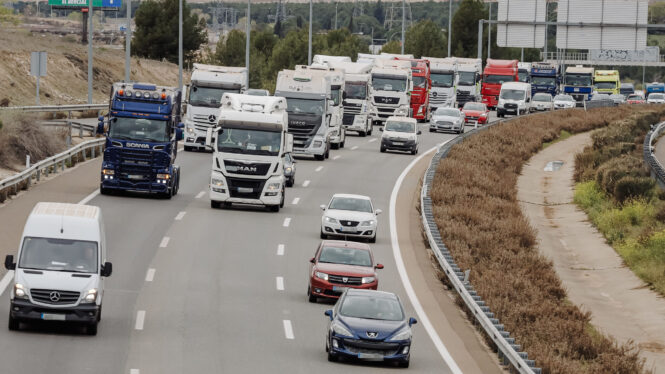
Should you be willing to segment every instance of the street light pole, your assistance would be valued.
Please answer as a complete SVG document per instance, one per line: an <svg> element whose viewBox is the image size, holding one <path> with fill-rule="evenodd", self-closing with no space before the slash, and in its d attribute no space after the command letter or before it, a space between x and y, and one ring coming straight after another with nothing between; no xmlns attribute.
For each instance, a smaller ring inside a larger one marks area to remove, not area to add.
<svg viewBox="0 0 665 374"><path fill-rule="evenodd" d="M452 0L449 0L449 13L448 32L448 45L447 56L451 58L451 47L452 21Z"/></svg>
<svg viewBox="0 0 665 374"><path fill-rule="evenodd" d="M309 25L308 46L308 65L311 65L312 61L312 29L313 9L312 0L310 0L309 3Z"/></svg>
<svg viewBox="0 0 665 374"><path fill-rule="evenodd" d="M404 54L405 32L405 0L402 0L402 21L401 40L401 54Z"/></svg>
<svg viewBox="0 0 665 374"><path fill-rule="evenodd" d="M338 4L336 1L335 6L335 20L334 29L337 30L338 13Z"/></svg>
<svg viewBox="0 0 665 374"><path fill-rule="evenodd" d="M247 75L246 88L249 88L249 78L250 56L250 44L251 22L251 11L250 0L247 1L246 32L246 44L245 63L247 71Z"/></svg>
<svg viewBox="0 0 665 374"><path fill-rule="evenodd" d="M178 48L178 54L179 52L178 59L179 70L178 87L182 91L183 86L183 0L179 0L179 25Z"/></svg>
<svg viewBox="0 0 665 374"><path fill-rule="evenodd" d="M125 46L126 50L125 57L125 82L130 82L130 75L131 43L131 0L127 0L126 5L127 9L126 14L126 29L125 33L126 41Z"/></svg>
<svg viewBox="0 0 665 374"><path fill-rule="evenodd" d="M93 0L88 0L89 4L88 11L88 23L89 21L88 30L88 104L92 104L93 90L93 85L92 81L93 79L93 50L92 46L93 40Z"/></svg>
<svg viewBox="0 0 665 374"><path fill-rule="evenodd" d="M488 51L487 58L490 58L491 52L491 33L492 27L491 23L488 23L488 32L487 51ZM491 22L492 17L492 2L488 3L489 7L489 16L488 18Z"/></svg>

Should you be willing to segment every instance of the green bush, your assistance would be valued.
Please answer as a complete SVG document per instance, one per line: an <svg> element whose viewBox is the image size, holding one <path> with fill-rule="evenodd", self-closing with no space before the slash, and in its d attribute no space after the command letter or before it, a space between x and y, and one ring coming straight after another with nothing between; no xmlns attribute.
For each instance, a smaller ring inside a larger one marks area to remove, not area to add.
<svg viewBox="0 0 665 374"><path fill-rule="evenodd" d="M595 181L590 181L577 184L575 188L574 198L574 202L585 210L593 208L601 205L607 200L604 194Z"/></svg>
<svg viewBox="0 0 665 374"><path fill-rule="evenodd" d="M653 190L655 186L655 181L649 177L645 177L625 176L617 181L614 187L613 195L619 202L623 202L631 198L643 198L650 199L653 194Z"/></svg>

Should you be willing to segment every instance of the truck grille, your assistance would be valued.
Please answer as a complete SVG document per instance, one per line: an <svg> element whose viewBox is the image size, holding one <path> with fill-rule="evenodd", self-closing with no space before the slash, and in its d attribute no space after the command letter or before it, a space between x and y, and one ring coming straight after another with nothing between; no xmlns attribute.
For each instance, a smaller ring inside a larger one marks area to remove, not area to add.
<svg viewBox="0 0 665 374"><path fill-rule="evenodd" d="M229 186L229 193L232 198L259 199L263 190L266 181L253 179L237 178L227 177L227 181Z"/></svg>
<svg viewBox="0 0 665 374"><path fill-rule="evenodd" d="M239 174L254 175L264 175L268 174L271 164L269 163L255 163L251 162L247 163L239 161L231 160L225 160L224 163L226 172L229 173Z"/></svg>
<svg viewBox="0 0 665 374"><path fill-rule="evenodd" d="M350 285L361 285L362 283L361 278L359 277L345 277L337 275L329 275L327 280L331 283ZM347 282L343 282L343 278L347 278Z"/></svg>
<svg viewBox="0 0 665 374"><path fill-rule="evenodd" d="M105 161L109 161L117 163L118 167L116 171L120 179L132 182L141 181L152 181L154 178L154 168L166 168L169 164L169 155L163 151L145 150L139 150L123 148L112 148L105 151Z"/></svg>
<svg viewBox="0 0 665 374"><path fill-rule="evenodd" d="M80 294L79 292L67 291L54 290L40 289L31 289L31 295L34 301L48 304L57 305L75 304L79 300Z"/></svg>
<svg viewBox="0 0 665 374"><path fill-rule="evenodd" d="M435 106L443 104L447 102L448 100L448 94L444 92L440 92L434 93L436 92L431 92L430 95L430 105Z"/></svg>
<svg viewBox="0 0 665 374"><path fill-rule="evenodd" d="M379 117L385 119L389 118L387 117L393 116L396 108L379 108L381 107L377 108L378 114Z"/></svg>
<svg viewBox="0 0 665 374"><path fill-rule="evenodd" d="M210 116L212 115L193 115L192 117L194 122L197 126L198 127L200 126L204 128L208 128L216 125L216 122L217 116L213 115L213 117ZM210 121L210 118L212 118L214 117L214 121Z"/></svg>
<svg viewBox="0 0 665 374"><path fill-rule="evenodd" d="M466 102L475 101L475 97L471 95L471 93L466 91L462 91L458 90L457 93L457 100L460 106L463 106Z"/></svg>

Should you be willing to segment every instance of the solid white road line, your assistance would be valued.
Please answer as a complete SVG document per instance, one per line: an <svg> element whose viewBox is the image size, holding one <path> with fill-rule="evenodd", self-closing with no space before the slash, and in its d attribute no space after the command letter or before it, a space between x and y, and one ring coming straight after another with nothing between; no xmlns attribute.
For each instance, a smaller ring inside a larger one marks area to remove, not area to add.
<svg viewBox="0 0 665 374"><path fill-rule="evenodd" d="M143 330L144 326L145 316L145 311L143 310L139 310L137 313L136 321L135 325L135 329L138 330Z"/></svg>
<svg viewBox="0 0 665 374"><path fill-rule="evenodd" d="M355 150L359 148L358 146L354 146L350 149L353 150Z"/></svg>
<svg viewBox="0 0 665 374"><path fill-rule="evenodd" d="M371 143L377 141L377 138L373 138L369 140L368 139L368 143Z"/></svg>
<svg viewBox="0 0 665 374"><path fill-rule="evenodd" d="M167 247L170 240L170 238L168 237L163 237L162 241L160 243L159 247L161 248L165 248Z"/></svg>
<svg viewBox="0 0 665 374"><path fill-rule="evenodd" d="M283 320L283 325L286 339L292 340L294 339L294 335L291 322L290 320Z"/></svg>
<svg viewBox="0 0 665 374"><path fill-rule="evenodd" d="M310 180L305 180L302 185L303 187L307 187L310 183Z"/></svg>
<svg viewBox="0 0 665 374"><path fill-rule="evenodd" d="M291 218L288 218L288 217L284 219L283 223L283 227L289 227L291 220Z"/></svg>
<svg viewBox="0 0 665 374"><path fill-rule="evenodd" d="M322 170L323 168L323 166L318 166L315 170L315 172L318 172Z"/></svg>
<svg viewBox="0 0 665 374"><path fill-rule="evenodd" d="M339 155L337 155L333 157L333 160L336 160L340 158L342 156Z"/></svg>
<svg viewBox="0 0 665 374"><path fill-rule="evenodd" d="M402 257L397 235L396 216L396 202L398 193L403 182L406 176L416 163L421 160L424 156L436 150L438 147L434 147L416 158L406 167L398 178L391 193L390 202L390 211L389 215L391 242L393 253L396 263L397 269L407 294L423 326L427 332L445 363L449 366L453 374L462 374L461 370L456 363L440 338L419 301L408 276ZM449 141L439 144L441 146Z"/></svg>
<svg viewBox="0 0 665 374"><path fill-rule="evenodd" d="M98 189L97 189L79 202L77 203L80 204L84 205L86 204L100 194L100 190Z"/></svg>
<svg viewBox="0 0 665 374"><path fill-rule="evenodd" d="M284 281L283 277L279 276L277 277L276 278L276 286L277 290L282 291L284 290Z"/></svg>
<svg viewBox="0 0 665 374"><path fill-rule="evenodd" d="M292 203L293 205L297 205L299 203L300 199L301 198L297 197L293 199Z"/></svg>
<svg viewBox="0 0 665 374"><path fill-rule="evenodd" d="M279 244L277 250L277 255L279 256L283 256L285 251L285 245L283 244Z"/></svg>
<svg viewBox="0 0 665 374"><path fill-rule="evenodd" d="M145 280L147 281L145 282L151 282L153 281L156 269L152 268L149 268L147 271Z"/></svg>
<svg viewBox="0 0 665 374"><path fill-rule="evenodd" d="M140 373L139 369L130 369L130 374L140 374Z"/></svg>
<svg viewBox="0 0 665 374"><path fill-rule="evenodd" d="M195 198L198 199L204 196L206 192L207 191L202 191L198 193Z"/></svg>
<svg viewBox="0 0 665 374"><path fill-rule="evenodd" d="M186 213L185 211L180 211L182 212L179 212L175 218L175 220L182 220Z"/></svg>

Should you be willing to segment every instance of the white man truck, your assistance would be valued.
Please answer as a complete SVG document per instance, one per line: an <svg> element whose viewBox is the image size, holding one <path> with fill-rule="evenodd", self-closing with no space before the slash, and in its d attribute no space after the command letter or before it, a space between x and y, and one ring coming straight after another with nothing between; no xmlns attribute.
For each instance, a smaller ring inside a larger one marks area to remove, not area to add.
<svg viewBox="0 0 665 374"><path fill-rule="evenodd" d="M308 70L283 70L278 73L275 96L286 98L288 118L288 132L293 135L293 154L313 156L316 160L322 160L329 157L330 145L329 129L330 117L327 112L332 98L330 87L326 79L319 74L313 74Z"/></svg>
<svg viewBox="0 0 665 374"><path fill-rule="evenodd" d="M373 123L384 123L388 117L395 116L410 116L410 93L413 89L411 62L404 60L382 59L377 59L371 71L370 102L370 113Z"/></svg>
<svg viewBox="0 0 665 374"><path fill-rule="evenodd" d="M455 58L457 65L457 76L456 80L457 100L458 107L462 107L466 102L473 101L481 102L481 87L480 83L482 75L482 60L475 58Z"/></svg>
<svg viewBox="0 0 665 374"><path fill-rule="evenodd" d="M284 204L285 198L284 156L292 150L293 138L287 131L288 121L286 100L280 97L244 95L227 93L222 96L221 106L219 110L217 126L207 130L206 145L213 150L210 190L211 207L229 206L234 203L266 206L277 213Z"/></svg>
<svg viewBox="0 0 665 374"><path fill-rule="evenodd" d="M207 129L216 126L221 99L223 93L243 93L247 88L247 69L243 67L227 67L199 64L194 64L190 83L188 87L188 96L185 102L186 108L186 113L184 117L185 130L184 143L184 149L188 151L204 148Z"/></svg>
<svg viewBox="0 0 665 374"><path fill-rule="evenodd" d="M432 85L429 97L429 105L431 113L435 112L437 108L441 107L448 108L454 108L457 104L457 91L456 87L457 73L457 62L455 58L445 58L423 57L421 58L430 61L430 72Z"/></svg>
<svg viewBox="0 0 665 374"><path fill-rule="evenodd" d="M369 113L369 94L370 72L373 66L368 63L360 63L331 61L327 64L336 69L344 71L345 91L345 98L343 101L343 113L342 122L347 131L355 131L362 137L372 134L372 122Z"/></svg>
<svg viewBox="0 0 665 374"><path fill-rule="evenodd" d="M352 62L351 58L348 56L339 56L321 55L317 55L319 54L315 55L314 56L312 60L312 64L328 64L332 62Z"/></svg>
<svg viewBox="0 0 665 374"><path fill-rule="evenodd" d="M325 78L327 83L330 87L331 98L327 110L329 117L329 127L328 129L331 147L335 149L343 148L345 144L346 132L342 124L343 111L344 83L344 72L330 67L326 64L312 64L311 66L299 65L296 66L296 71L307 71L313 75L319 75Z"/></svg>

